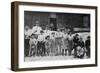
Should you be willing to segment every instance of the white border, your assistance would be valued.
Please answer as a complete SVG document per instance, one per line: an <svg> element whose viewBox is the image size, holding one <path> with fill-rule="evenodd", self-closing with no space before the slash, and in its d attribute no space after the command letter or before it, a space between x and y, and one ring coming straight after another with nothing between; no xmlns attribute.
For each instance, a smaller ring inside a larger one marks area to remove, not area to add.
<svg viewBox="0 0 100 73"><path fill-rule="evenodd" d="M19 26L20 24L19 31L19 53L18 58L19 56L19 62L18 60L19 64L19 68L28 68L29 66L29 68L33 67L31 68L38 67L42 67L55 66L70 65L75 65L90 64L95 64L95 38L94 40L95 36L95 10L93 9L88 9L74 8L69 8L65 7L67 8L59 7L51 7L37 6L31 6L19 5ZM55 12L70 13L79 13L90 14L91 16L91 20L90 18L91 22L91 48L92 46L91 51L91 58L89 59L84 59L80 60L80 59L75 60L77 59L73 60L64 60L50 61L43 61L29 62L24 62L24 34L23 36L24 30L24 11L27 11L25 10L30 11L34 11L49 12Z"/></svg>

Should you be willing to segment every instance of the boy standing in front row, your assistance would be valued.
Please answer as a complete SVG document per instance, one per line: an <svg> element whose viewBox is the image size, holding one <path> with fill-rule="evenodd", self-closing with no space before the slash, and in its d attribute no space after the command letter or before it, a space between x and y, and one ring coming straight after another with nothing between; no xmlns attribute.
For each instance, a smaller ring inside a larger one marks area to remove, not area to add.
<svg viewBox="0 0 100 73"><path fill-rule="evenodd" d="M25 25L24 32L24 48L25 46L24 50L24 54L25 58L27 56L29 56L29 45L30 37L32 33L31 28L28 27L30 26Z"/></svg>
<svg viewBox="0 0 100 73"><path fill-rule="evenodd" d="M38 37L37 50L37 55L40 56L45 56L45 50L46 52L45 45L45 39L44 32L45 31L41 30L39 36Z"/></svg>
<svg viewBox="0 0 100 73"><path fill-rule="evenodd" d="M37 39L35 38L35 34L32 34L29 42L30 46L29 51L29 56L36 56L37 44Z"/></svg>
<svg viewBox="0 0 100 73"><path fill-rule="evenodd" d="M44 38L46 39L45 44L46 52L46 56L49 56L50 54L50 49L51 43L50 36L49 35Z"/></svg>

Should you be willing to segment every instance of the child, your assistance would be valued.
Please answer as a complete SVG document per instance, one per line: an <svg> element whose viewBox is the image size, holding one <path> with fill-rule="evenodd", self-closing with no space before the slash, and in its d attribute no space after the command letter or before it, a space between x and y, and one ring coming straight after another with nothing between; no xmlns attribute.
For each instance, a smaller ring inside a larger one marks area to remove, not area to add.
<svg viewBox="0 0 100 73"><path fill-rule="evenodd" d="M44 33L41 29L40 34L38 37L37 50L38 57L39 56L45 56L45 50L46 52L45 45L45 38Z"/></svg>
<svg viewBox="0 0 100 73"><path fill-rule="evenodd" d="M60 29L57 29L56 35L56 39L54 40L56 40L56 44L57 50L56 51L56 55L61 55L62 50L61 52L62 41L62 37L63 37L61 30L60 32Z"/></svg>
<svg viewBox="0 0 100 73"><path fill-rule="evenodd" d="M45 44L46 51L46 55L49 56L50 54L50 47L51 43L50 36L48 36L44 39L46 39Z"/></svg>
<svg viewBox="0 0 100 73"><path fill-rule="evenodd" d="M68 48L69 57L70 56L73 49L73 39L71 30L68 34L68 41L69 47L68 45L69 50Z"/></svg>
<svg viewBox="0 0 100 73"><path fill-rule="evenodd" d="M30 37L32 33L30 28L27 26L25 26L24 35L24 41L25 39L24 44L24 48L25 46L24 53L25 57L29 55L29 43Z"/></svg>
<svg viewBox="0 0 100 73"><path fill-rule="evenodd" d="M53 56L55 55L56 49L55 36L55 32L52 32L50 37L51 41L50 50L50 55Z"/></svg>
<svg viewBox="0 0 100 73"><path fill-rule="evenodd" d="M69 49L68 46L69 46L68 43L68 34L65 32L62 39L62 55L67 55L68 49Z"/></svg>
<svg viewBox="0 0 100 73"><path fill-rule="evenodd" d="M77 56L77 48L79 41L79 36L80 35L76 34L75 35L73 38L73 44L74 54L74 58L78 57Z"/></svg>
<svg viewBox="0 0 100 73"><path fill-rule="evenodd" d="M51 31L49 30L51 30L49 26L46 26L45 30L44 31L44 35L47 36L51 34Z"/></svg>
<svg viewBox="0 0 100 73"><path fill-rule="evenodd" d="M84 56L84 43L82 37L80 37L79 40L77 47L77 57L82 59Z"/></svg>
<svg viewBox="0 0 100 73"><path fill-rule="evenodd" d="M35 34L32 34L29 42L30 46L29 52L29 56L36 56L36 51L37 47L36 49L37 41L35 37Z"/></svg>
<svg viewBox="0 0 100 73"><path fill-rule="evenodd" d="M86 41L85 42L85 46L87 51L86 54L89 58L90 56L90 36L88 36Z"/></svg>

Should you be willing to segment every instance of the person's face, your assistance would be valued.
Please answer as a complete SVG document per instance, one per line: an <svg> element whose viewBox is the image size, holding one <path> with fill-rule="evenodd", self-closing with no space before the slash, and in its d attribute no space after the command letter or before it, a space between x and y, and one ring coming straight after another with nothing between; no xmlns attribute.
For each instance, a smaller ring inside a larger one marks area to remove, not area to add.
<svg viewBox="0 0 100 73"><path fill-rule="evenodd" d="M64 33L64 30L61 31Z"/></svg>
<svg viewBox="0 0 100 73"><path fill-rule="evenodd" d="M49 30L48 26L47 28L46 26L46 30Z"/></svg>
<svg viewBox="0 0 100 73"><path fill-rule="evenodd" d="M68 31L69 30L65 29L65 33L68 33Z"/></svg>
<svg viewBox="0 0 100 73"><path fill-rule="evenodd" d="M43 32L41 32L41 35L43 35Z"/></svg>
<svg viewBox="0 0 100 73"><path fill-rule="evenodd" d="M34 35L32 35L32 38L34 38Z"/></svg>
<svg viewBox="0 0 100 73"><path fill-rule="evenodd" d="M70 29L68 27L67 31L70 32Z"/></svg>
<svg viewBox="0 0 100 73"><path fill-rule="evenodd" d="M36 23L36 26L39 26L39 23Z"/></svg>
<svg viewBox="0 0 100 73"><path fill-rule="evenodd" d="M77 38L79 38L78 34L76 37Z"/></svg>
<svg viewBox="0 0 100 73"><path fill-rule="evenodd" d="M53 26L52 22L51 24L50 24L52 28Z"/></svg>
<svg viewBox="0 0 100 73"><path fill-rule="evenodd" d="M70 35L71 35L71 32L67 33Z"/></svg>
<svg viewBox="0 0 100 73"><path fill-rule="evenodd" d="M82 41L82 38L80 38L80 41Z"/></svg>
<svg viewBox="0 0 100 73"><path fill-rule="evenodd" d="M48 36L47 40L51 39L49 38Z"/></svg>
<svg viewBox="0 0 100 73"><path fill-rule="evenodd" d="M52 34L54 38L55 35L56 34Z"/></svg>
<svg viewBox="0 0 100 73"><path fill-rule="evenodd" d="M60 32L60 29L57 29L58 32Z"/></svg>

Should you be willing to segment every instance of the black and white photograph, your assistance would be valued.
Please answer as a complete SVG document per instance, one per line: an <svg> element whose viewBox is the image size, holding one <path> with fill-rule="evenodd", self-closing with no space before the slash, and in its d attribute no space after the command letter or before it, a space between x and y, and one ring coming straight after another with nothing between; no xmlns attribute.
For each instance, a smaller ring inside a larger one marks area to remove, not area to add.
<svg viewBox="0 0 100 73"><path fill-rule="evenodd" d="M18 70L22 71L27 70L37 70L50 69L69 68L84 67L88 67L97 66L97 7L93 6L72 5L62 4L57 4L41 3L21 2L16 2L12 3L12 48L11 52L12 54L12 60L11 64L12 66L12 70L18 71Z"/></svg>
<svg viewBox="0 0 100 73"><path fill-rule="evenodd" d="M76 59L84 59L89 58L91 57L90 53L91 48L90 45L90 37L91 39L90 32L90 14L86 14L70 13L66 13L48 12L40 12L28 11L24 11L24 61L33 61L54 60L66 60L71 59L69 60Z"/></svg>

